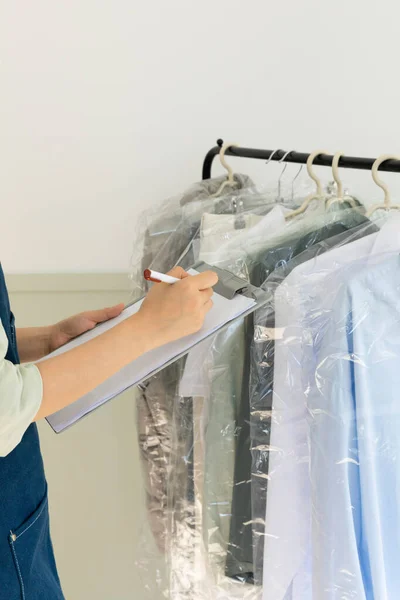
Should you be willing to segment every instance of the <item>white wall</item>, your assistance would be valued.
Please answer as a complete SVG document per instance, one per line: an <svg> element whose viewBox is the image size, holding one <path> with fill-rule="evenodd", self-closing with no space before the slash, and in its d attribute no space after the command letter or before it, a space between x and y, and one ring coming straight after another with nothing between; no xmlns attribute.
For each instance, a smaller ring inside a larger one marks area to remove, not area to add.
<svg viewBox="0 0 400 600"><path fill-rule="evenodd" d="M8 272L127 270L137 215L145 207L175 193L200 176L202 157L218 136L247 145L311 150L322 146L330 150L344 149L348 154L373 155L400 150L400 88L398 72L398 29L400 6L396 0L369 2L362 0L289 0L285 2L229 0L191 2L180 0L138 2L133 0L1 1L0 6L0 171L1 258ZM236 166L258 175L258 182L267 179L265 166L236 161ZM369 181L364 173L356 181Z"/></svg>

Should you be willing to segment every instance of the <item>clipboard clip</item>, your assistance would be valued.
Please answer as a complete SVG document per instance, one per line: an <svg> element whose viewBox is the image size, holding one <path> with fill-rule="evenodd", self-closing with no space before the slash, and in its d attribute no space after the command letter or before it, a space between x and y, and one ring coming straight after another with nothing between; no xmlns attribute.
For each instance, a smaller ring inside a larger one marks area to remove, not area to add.
<svg viewBox="0 0 400 600"><path fill-rule="evenodd" d="M194 269L200 272L211 270L215 272L218 276L218 282L214 287L214 291L227 299L231 300L238 294L257 300L263 291L250 284L245 280L239 277L227 270L216 267L203 262L199 262L193 266Z"/></svg>

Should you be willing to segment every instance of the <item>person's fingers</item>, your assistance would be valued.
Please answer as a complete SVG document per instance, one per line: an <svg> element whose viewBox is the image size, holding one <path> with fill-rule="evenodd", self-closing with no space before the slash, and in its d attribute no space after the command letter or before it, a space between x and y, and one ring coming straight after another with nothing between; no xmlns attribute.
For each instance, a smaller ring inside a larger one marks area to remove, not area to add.
<svg viewBox="0 0 400 600"><path fill-rule="evenodd" d="M110 319L114 318L120 314L124 308L124 303L120 303L120 304L102 309L93 311L88 311L83 313L86 318L96 323L104 322Z"/></svg>
<svg viewBox="0 0 400 600"><path fill-rule="evenodd" d="M204 303L206 303L210 300L214 293L212 288L209 288L200 292L201 296L203 299Z"/></svg>
<svg viewBox="0 0 400 600"><path fill-rule="evenodd" d="M193 280L194 284L200 290L205 290L217 284L218 280L217 274L211 271L206 271L193 276Z"/></svg>
<svg viewBox="0 0 400 600"><path fill-rule="evenodd" d="M168 272L168 275L175 277L179 279L183 279L188 277L190 275L181 267L179 265Z"/></svg>
<svg viewBox="0 0 400 600"><path fill-rule="evenodd" d="M213 305L213 301L210 299L205 303L204 307L205 313L207 313L212 309Z"/></svg>

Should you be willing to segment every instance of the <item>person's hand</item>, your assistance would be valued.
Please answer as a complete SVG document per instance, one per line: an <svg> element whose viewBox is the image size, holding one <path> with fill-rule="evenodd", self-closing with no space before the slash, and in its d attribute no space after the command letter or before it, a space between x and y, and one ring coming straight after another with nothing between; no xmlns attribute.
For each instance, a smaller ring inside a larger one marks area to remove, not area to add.
<svg viewBox="0 0 400 600"><path fill-rule="evenodd" d="M218 277L214 272L208 271L192 276L188 275L182 268L177 267L167 274L182 280L173 284L158 283L153 285L143 303L139 313L145 323L149 336L153 336L154 346L158 346L194 333L200 330L204 322L205 317L213 305L212 299L213 291L212 287L218 282Z"/></svg>
<svg viewBox="0 0 400 600"><path fill-rule="evenodd" d="M115 306L98 310L84 312L66 319L54 325L50 328L49 341L49 352L54 351L76 337L95 327L99 323L104 322L117 316L121 313L124 307L123 303Z"/></svg>

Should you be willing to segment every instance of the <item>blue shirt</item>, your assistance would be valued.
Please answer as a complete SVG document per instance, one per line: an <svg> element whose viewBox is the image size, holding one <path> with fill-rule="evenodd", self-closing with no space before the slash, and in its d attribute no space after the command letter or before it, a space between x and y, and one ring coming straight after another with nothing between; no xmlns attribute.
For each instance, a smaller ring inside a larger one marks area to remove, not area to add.
<svg viewBox="0 0 400 600"><path fill-rule="evenodd" d="M302 371L310 376L304 383L307 394L309 437L309 474L311 490L311 534L312 598L316 600L394 600L400 597L400 273L400 259L397 254L389 258L380 255L342 269L325 288L335 291L336 298L333 304L327 299L328 310L324 311L324 303L308 314L305 327L309 334L311 352L304 355L313 361Z"/></svg>
<svg viewBox="0 0 400 600"><path fill-rule="evenodd" d="M349 399L356 393L357 407L364 406L362 392L373 393L369 377L380 390L382 373L376 373L376 363L368 364L367 375L357 359L363 339L372 361L379 347L379 364L385 356L384 379L388 388L391 377L387 356L394 355L385 345L389 343L389 337L377 342L376 326L388 323L390 306L388 290L394 289L392 300L396 298L396 278L390 271L397 273L397 257L400 251L400 215L392 215L379 232L324 254L295 268L276 289L274 301L276 315L274 335L275 347L274 388L269 449L269 475L266 513L263 588L263 600L351 600L368 599L368 573L359 559L357 543L350 543L349 521L359 532L364 545L366 532L356 520L365 506L352 495L347 504L339 501L346 481L343 471L349 475L358 463L358 457L354 458L354 449L359 450L359 434L352 443L348 426L355 418ZM354 310L357 333L365 331L364 337L354 338L353 353L349 352L348 331L342 324L344 316L348 314L350 298L359 301ZM387 597L374 584L375 597L380 600ZM333 453L341 444L347 449L347 453L339 452L340 459ZM361 376L355 381L354 372L361 370ZM340 471L336 478L331 479L333 471ZM393 325L393 336L400 334ZM375 344L365 338L371 334ZM342 421L347 414L346 429ZM342 397L347 392L347 405ZM329 391L329 384L337 388Z"/></svg>

